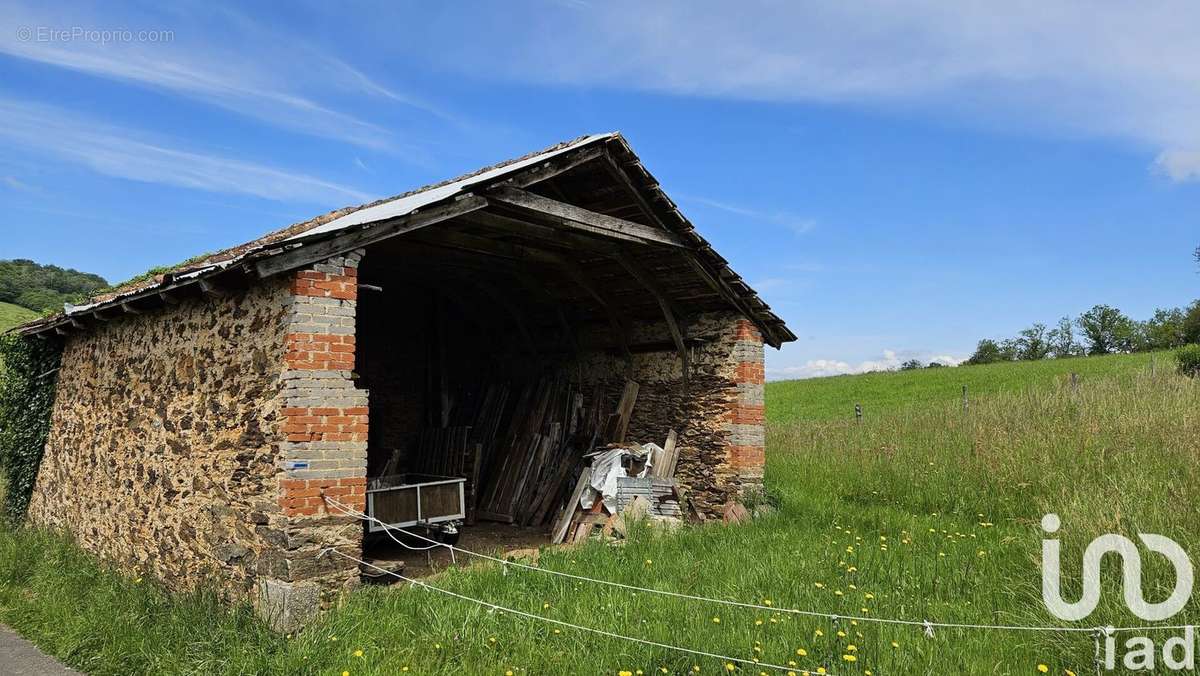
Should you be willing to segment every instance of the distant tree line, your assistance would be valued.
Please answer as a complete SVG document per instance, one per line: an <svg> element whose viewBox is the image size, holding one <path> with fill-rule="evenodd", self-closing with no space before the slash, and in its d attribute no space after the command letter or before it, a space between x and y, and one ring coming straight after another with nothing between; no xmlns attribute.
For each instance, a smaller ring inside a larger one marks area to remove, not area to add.
<svg viewBox="0 0 1200 676"><path fill-rule="evenodd" d="M0 260L0 301L24 307L39 313L49 310L61 310L64 303L78 303L108 286L108 282L101 276L50 265L42 265L27 259Z"/></svg>
<svg viewBox="0 0 1200 676"><path fill-rule="evenodd" d="M980 340L974 353L965 363L972 364L1109 354L1171 349L1192 343L1200 343L1200 299L1185 308L1156 309L1151 318L1141 321L1133 320L1116 308L1106 305L1097 305L1076 318L1062 317L1052 328L1039 322L1019 332L1017 337L999 340L987 339ZM1195 254L1200 261L1200 248Z"/></svg>

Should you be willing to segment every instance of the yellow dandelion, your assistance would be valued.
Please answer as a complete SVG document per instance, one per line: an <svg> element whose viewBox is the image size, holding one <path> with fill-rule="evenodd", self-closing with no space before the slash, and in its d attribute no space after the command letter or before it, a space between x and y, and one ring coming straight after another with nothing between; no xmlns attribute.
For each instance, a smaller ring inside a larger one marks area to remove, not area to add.
<svg viewBox="0 0 1200 676"><path fill-rule="evenodd" d="M626 670L623 670L619 671L619 676L633 676L633 672Z"/></svg>
<svg viewBox="0 0 1200 676"><path fill-rule="evenodd" d="M712 618L712 622L716 624L719 624L720 622L721 621L719 617L715 616Z"/></svg>
<svg viewBox="0 0 1200 676"><path fill-rule="evenodd" d="M660 667L660 672L666 674L664 673L669 673L669 670L665 667Z"/></svg>
<svg viewBox="0 0 1200 676"><path fill-rule="evenodd" d="M364 656L364 652L362 649L358 649L353 652L355 657L359 657L360 658Z"/></svg>
<svg viewBox="0 0 1200 676"><path fill-rule="evenodd" d="M350 676L350 672L347 670L342 672L342 676Z"/></svg>
<svg viewBox="0 0 1200 676"><path fill-rule="evenodd" d="M795 653L799 656L807 656L808 653L807 653L806 649L802 648L797 648Z"/></svg>
<svg viewBox="0 0 1200 676"><path fill-rule="evenodd" d="M736 670L736 666L732 663L726 663L725 666L726 671L732 672Z"/></svg>
<svg viewBox="0 0 1200 676"><path fill-rule="evenodd" d="M759 619L756 619L755 624L756 626L760 626L764 624L763 620Z"/></svg>
<svg viewBox="0 0 1200 676"><path fill-rule="evenodd" d="M842 659L847 662L855 662L858 658L854 655L850 654L843 654Z"/></svg>
<svg viewBox="0 0 1200 676"><path fill-rule="evenodd" d="M561 630L557 629L552 630L554 634L561 634Z"/></svg>
<svg viewBox="0 0 1200 676"><path fill-rule="evenodd" d="M771 599L764 599L763 602L764 605L768 606L768 607L773 605L773 603Z"/></svg>
<svg viewBox="0 0 1200 676"><path fill-rule="evenodd" d="M819 582L815 582L817 583L814 583L814 587L821 589L825 587L824 583Z"/></svg>
<svg viewBox="0 0 1200 676"><path fill-rule="evenodd" d="M836 635L841 638L847 637L846 636L846 632L840 630L836 632Z"/></svg>
<svg viewBox="0 0 1200 676"><path fill-rule="evenodd" d="M338 639L336 636L332 635L329 638L330 641L332 641L336 642Z"/></svg>
<svg viewBox="0 0 1200 676"><path fill-rule="evenodd" d="M857 648L855 644L850 644L846 647L847 652L857 652Z"/></svg>
<svg viewBox="0 0 1200 676"><path fill-rule="evenodd" d="M652 565L653 563L652 559L646 559L644 562L646 566Z"/></svg>
<svg viewBox="0 0 1200 676"><path fill-rule="evenodd" d="M701 668L697 665L693 665L692 669L693 673L699 673Z"/></svg>
<svg viewBox="0 0 1200 676"><path fill-rule="evenodd" d="M505 675L506 676L514 676L514 672L511 670L506 670Z"/></svg>
<svg viewBox="0 0 1200 676"><path fill-rule="evenodd" d="M1068 669L1064 669L1065 676L1076 676L1075 672L1072 671Z"/></svg>
<svg viewBox="0 0 1200 676"><path fill-rule="evenodd" d="M874 599L875 597L873 593L867 592L863 597L869 600Z"/></svg>
<svg viewBox="0 0 1200 676"><path fill-rule="evenodd" d="M1049 670L1048 666L1044 664L1038 664L1037 666L1037 670L1041 673L1047 673Z"/></svg>
<svg viewBox="0 0 1200 676"><path fill-rule="evenodd" d="M814 633L815 635L819 637L824 635L824 632L820 629L816 629Z"/></svg>
<svg viewBox="0 0 1200 676"><path fill-rule="evenodd" d="M896 641L891 641L891 646L894 648L899 648L900 646L898 642Z"/></svg>
<svg viewBox="0 0 1200 676"><path fill-rule="evenodd" d="M543 609L548 609L550 608L550 604L548 602L544 602L543 605Z"/></svg>

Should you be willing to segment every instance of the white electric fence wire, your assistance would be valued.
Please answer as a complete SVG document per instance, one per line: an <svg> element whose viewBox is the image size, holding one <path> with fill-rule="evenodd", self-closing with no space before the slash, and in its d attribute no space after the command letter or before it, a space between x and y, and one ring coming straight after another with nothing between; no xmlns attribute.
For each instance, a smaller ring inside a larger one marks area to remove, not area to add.
<svg viewBox="0 0 1200 676"><path fill-rule="evenodd" d="M713 598L643 587L607 580L588 577L519 563L464 549L423 536L385 523L376 518L347 506L328 496L323 496L326 501L343 514L375 523L389 531L394 531L444 547L450 550L501 564L506 574L509 566L580 581L596 583L633 591L775 613L783 613L836 620L841 619L872 623L921 627L926 636L932 636L933 628L1052 632L1092 633L1099 631L1108 632L1140 632L1164 630L1180 631L1196 625L1165 625L1113 627L999 625L921 621L878 617L849 615L841 616L831 613L771 606Z"/></svg>
<svg viewBox="0 0 1200 676"><path fill-rule="evenodd" d="M611 638L638 643L658 648L690 654L763 669L767 668L779 671L812 674L818 673L816 669L804 669L799 667L785 666L733 657L615 633L600 629L578 625L569 622L509 608L430 585L419 580L407 577L399 573L381 568L329 547L322 553L332 553L354 562L371 568L427 590L434 591L498 611L545 622L568 628L600 635ZM829 676L834 676L829 672L822 672Z"/></svg>

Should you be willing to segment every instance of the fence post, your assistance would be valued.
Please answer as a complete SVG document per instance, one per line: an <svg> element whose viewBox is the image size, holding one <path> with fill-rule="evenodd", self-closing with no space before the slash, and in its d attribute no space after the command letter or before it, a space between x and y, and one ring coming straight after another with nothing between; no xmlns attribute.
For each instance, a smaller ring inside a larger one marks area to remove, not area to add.
<svg viewBox="0 0 1200 676"><path fill-rule="evenodd" d="M965 414L968 411L969 407L968 390L968 386L964 384L962 387L962 409Z"/></svg>
<svg viewBox="0 0 1200 676"><path fill-rule="evenodd" d="M1072 395L1077 395L1079 387L1079 381L1078 374L1074 372L1070 372L1070 379L1072 390Z"/></svg>
<svg viewBox="0 0 1200 676"><path fill-rule="evenodd" d="M857 403L855 405L855 413L856 423L861 423L863 415L862 408L861 404Z"/></svg>

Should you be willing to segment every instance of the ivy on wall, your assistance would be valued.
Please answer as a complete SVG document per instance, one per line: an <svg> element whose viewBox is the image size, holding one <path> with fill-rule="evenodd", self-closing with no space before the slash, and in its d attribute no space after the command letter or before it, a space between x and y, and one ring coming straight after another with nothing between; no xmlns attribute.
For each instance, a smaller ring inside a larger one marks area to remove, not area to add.
<svg viewBox="0 0 1200 676"><path fill-rule="evenodd" d="M0 464L7 483L4 493L4 512L15 522L23 518L33 490L49 430L62 347L60 341L39 339L9 334L0 337L0 408Z"/></svg>

